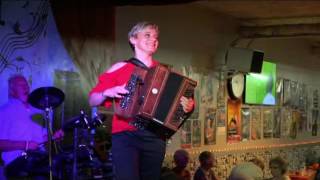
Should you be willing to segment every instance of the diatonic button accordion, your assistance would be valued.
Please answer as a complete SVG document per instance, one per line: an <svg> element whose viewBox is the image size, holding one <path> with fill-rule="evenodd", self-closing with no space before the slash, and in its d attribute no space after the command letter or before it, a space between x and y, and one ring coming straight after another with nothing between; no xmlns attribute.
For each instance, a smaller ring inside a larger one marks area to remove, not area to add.
<svg viewBox="0 0 320 180"><path fill-rule="evenodd" d="M126 95L125 95L115 107L115 113L119 116L126 118L131 118L136 120L145 124L166 137L170 137L179 129L186 119L188 115L183 110L180 100L181 96L184 96L188 98L193 97L195 88L197 84L197 82L170 69L161 64L147 70L136 66L125 88L130 92Z"/></svg>

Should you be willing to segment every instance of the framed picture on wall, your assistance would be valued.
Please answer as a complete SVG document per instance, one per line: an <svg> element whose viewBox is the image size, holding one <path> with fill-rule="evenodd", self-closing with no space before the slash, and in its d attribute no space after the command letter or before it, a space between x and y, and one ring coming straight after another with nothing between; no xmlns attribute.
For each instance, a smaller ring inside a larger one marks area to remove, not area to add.
<svg viewBox="0 0 320 180"><path fill-rule="evenodd" d="M225 107L220 107L216 109L218 110L216 112L217 120L217 127L225 127L226 120L226 116Z"/></svg>
<svg viewBox="0 0 320 180"><path fill-rule="evenodd" d="M241 139L241 100L234 100L228 99L227 106L228 111L227 112L227 142L230 143L239 142Z"/></svg>
<svg viewBox="0 0 320 180"><path fill-rule="evenodd" d="M304 128L304 124L302 116L302 113L298 110L294 110L292 113L293 120L296 122L297 128L297 132L300 133L304 131L305 130Z"/></svg>
<svg viewBox="0 0 320 180"><path fill-rule="evenodd" d="M313 108L317 109L319 104L319 94L318 89L314 89L312 95L312 102Z"/></svg>
<svg viewBox="0 0 320 180"><path fill-rule="evenodd" d="M284 138L288 138L290 134L290 128L292 121L292 117L291 110L288 108L282 108L281 113L282 114L281 121L281 137Z"/></svg>
<svg viewBox="0 0 320 180"><path fill-rule="evenodd" d="M303 132L308 131L307 128L308 118L307 120L308 116L307 118L307 112L303 111L299 112L301 113L300 118L301 118L300 123L302 133Z"/></svg>
<svg viewBox="0 0 320 180"><path fill-rule="evenodd" d="M290 136L292 139L296 139L298 131L298 126L300 115L301 114L297 111L296 110L292 111L292 119L290 127Z"/></svg>
<svg viewBox="0 0 320 180"><path fill-rule="evenodd" d="M307 105L308 93L306 84L300 84L299 89L299 107L298 107L300 111L305 112L307 112Z"/></svg>
<svg viewBox="0 0 320 180"><path fill-rule="evenodd" d="M298 111L294 111L290 112L292 113L292 119L290 127L290 138L294 139L297 138L298 129L298 125L299 117L300 115Z"/></svg>
<svg viewBox="0 0 320 180"><path fill-rule="evenodd" d="M283 105L286 106L290 106L291 104L291 91L290 80L288 79L283 79Z"/></svg>
<svg viewBox="0 0 320 180"><path fill-rule="evenodd" d="M192 121L192 147L200 147L201 145L201 121L199 119L195 119L193 120Z"/></svg>
<svg viewBox="0 0 320 180"><path fill-rule="evenodd" d="M281 78L277 78L276 85L276 103L278 106L282 106L283 104L283 79Z"/></svg>
<svg viewBox="0 0 320 180"><path fill-rule="evenodd" d="M215 144L216 140L216 113L215 109L211 108L206 108L205 120L204 129L204 144L206 145L210 145Z"/></svg>
<svg viewBox="0 0 320 180"><path fill-rule="evenodd" d="M318 129L318 125L319 111L318 109L312 109L312 127L311 125L312 136L317 136L318 132L317 134Z"/></svg>
<svg viewBox="0 0 320 180"><path fill-rule="evenodd" d="M224 71L220 71L219 74L219 80L218 80L219 82L217 94L217 106L221 108L224 108L225 107L226 93L226 88L225 73Z"/></svg>
<svg viewBox="0 0 320 180"><path fill-rule="evenodd" d="M312 128L313 120L312 118L313 114L313 109L309 109L307 113L308 113L307 118L307 131L310 132L311 132Z"/></svg>
<svg viewBox="0 0 320 180"><path fill-rule="evenodd" d="M251 111L251 118L250 123L251 121L250 125L251 131L250 129L251 133L251 140L257 140L261 139L262 130L261 113L261 112L260 108L252 108Z"/></svg>
<svg viewBox="0 0 320 180"><path fill-rule="evenodd" d="M276 108L274 111L273 126L273 138L280 138L281 134L281 108Z"/></svg>
<svg viewBox="0 0 320 180"><path fill-rule="evenodd" d="M200 78L201 76L200 87L199 85L201 99L200 101L202 106L212 106L215 104L216 100L216 93L215 95L216 90L214 85L217 84L217 80L214 78L213 74L208 74L210 75L201 75Z"/></svg>
<svg viewBox="0 0 320 180"><path fill-rule="evenodd" d="M273 134L273 121L274 117L273 110L272 108L264 108L263 111L262 115L263 117L263 138L272 138Z"/></svg>
<svg viewBox="0 0 320 180"><path fill-rule="evenodd" d="M183 75L184 75L198 82L198 87L201 87L201 74L194 72L193 68L190 66L183 66L181 69ZM200 93L200 88L195 88L194 93L194 98L195 104L197 104L197 106L195 106L195 108L193 112L189 118L192 119L198 119L199 117L199 112L200 98L201 100Z"/></svg>
<svg viewBox="0 0 320 180"><path fill-rule="evenodd" d="M291 98L290 102L291 100L291 107L296 108L298 108L299 104L299 85L300 85L299 83L294 81L290 81L290 85L291 95L290 100Z"/></svg>
<svg viewBox="0 0 320 180"><path fill-rule="evenodd" d="M241 129L242 141L248 141L250 138L250 109L248 108L242 108L241 111Z"/></svg>
<svg viewBox="0 0 320 180"><path fill-rule="evenodd" d="M192 136L191 127L192 121L191 119L187 119L180 129L179 132L180 130L180 138L181 148L191 148L192 146L191 142Z"/></svg>

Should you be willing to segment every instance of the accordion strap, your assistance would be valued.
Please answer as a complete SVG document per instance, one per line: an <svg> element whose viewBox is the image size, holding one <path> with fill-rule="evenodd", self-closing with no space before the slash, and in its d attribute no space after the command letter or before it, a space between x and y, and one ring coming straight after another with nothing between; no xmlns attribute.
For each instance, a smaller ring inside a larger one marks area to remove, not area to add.
<svg viewBox="0 0 320 180"><path fill-rule="evenodd" d="M144 63L137 59L133 57L127 60L124 61L127 62L139 67L140 67L147 70L150 68L148 67L144 64Z"/></svg>

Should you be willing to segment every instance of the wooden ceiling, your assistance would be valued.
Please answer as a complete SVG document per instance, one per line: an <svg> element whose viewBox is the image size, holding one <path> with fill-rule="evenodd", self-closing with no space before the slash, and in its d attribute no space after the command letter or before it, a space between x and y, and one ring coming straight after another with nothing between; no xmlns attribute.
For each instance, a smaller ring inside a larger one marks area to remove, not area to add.
<svg viewBox="0 0 320 180"><path fill-rule="evenodd" d="M156 0L158 1L152 0L93 0L89 1L85 0L69 0L65 1L57 0L50 0L52 4L61 5L61 8L65 7L75 7L80 6L84 4L90 7L117 6L125 6L130 5L137 6L152 5L159 6L163 5L184 4L197 5L208 9L212 11L230 16L237 19L244 20L271 19L279 19L302 18L309 18L320 17L320 0Z"/></svg>
<svg viewBox="0 0 320 180"><path fill-rule="evenodd" d="M87 7L121 6L133 5L134 6L154 5L158 6L165 5L182 4L204 8L208 9L210 11L224 15L229 16L238 20L240 24L239 33L243 38L254 38L277 37L293 37L320 36L320 0L156 0L158 1L150 0L93 0L89 1L85 0L70 0L66 1L56 0L50 0L55 7L66 8L75 8L84 4Z"/></svg>
<svg viewBox="0 0 320 180"><path fill-rule="evenodd" d="M239 32L240 38L247 38L251 39L260 38L276 38L280 37L291 38L296 38L303 39L309 42L310 48L310 52L315 56L320 57L320 0L241 0L210 0L202 1L200 0L193 3L214 12L228 16L238 20L240 25ZM307 64L303 64L303 67L310 69L319 70L319 62L313 62L312 65ZM300 61L295 64L302 65Z"/></svg>
<svg viewBox="0 0 320 180"><path fill-rule="evenodd" d="M241 26L239 29L239 34L244 38L257 38L280 37L301 37L320 36L320 1L302 0L199 0L191 3L210 10L211 11L232 17L240 21Z"/></svg>
<svg viewBox="0 0 320 180"><path fill-rule="evenodd" d="M320 16L320 1L302 0L208 0L206 1L198 1L197 3L201 4L214 11L231 16L235 18L242 19L280 18L288 18L307 17L311 17Z"/></svg>
<svg viewBox="0 0 320 180"><path fill-rule="evenodd" d="M205 8L213 12L229 16L239 20L241 26L239 29L239 33L242 37L247 38L281 37L290 37L313 36L320 36L320 0L160 0L156 1L152 0L110 0L113 4L117 6L136 5L140 6L147 5L158 5L181 4L188 4L192 6L196 5L200 7Z"/></svg>

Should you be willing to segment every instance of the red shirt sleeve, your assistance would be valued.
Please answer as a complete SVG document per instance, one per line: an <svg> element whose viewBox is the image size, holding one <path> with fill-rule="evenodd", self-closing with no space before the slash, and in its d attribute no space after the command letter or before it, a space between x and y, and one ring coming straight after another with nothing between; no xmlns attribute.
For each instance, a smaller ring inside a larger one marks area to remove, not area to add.
<svg viewBox="0 0 320 180"><path fill-rule="evenodd" d="M116 86L116 80L115 73L113 72L109 73L104 73L99 76L98 82L96 86L90 91L89 96L93 93L99 93L105 90L106 89L112 88L112 87ZM107 98L103 104L106 107L111 107L112 105L112 100L111 98Z"/></svg>

